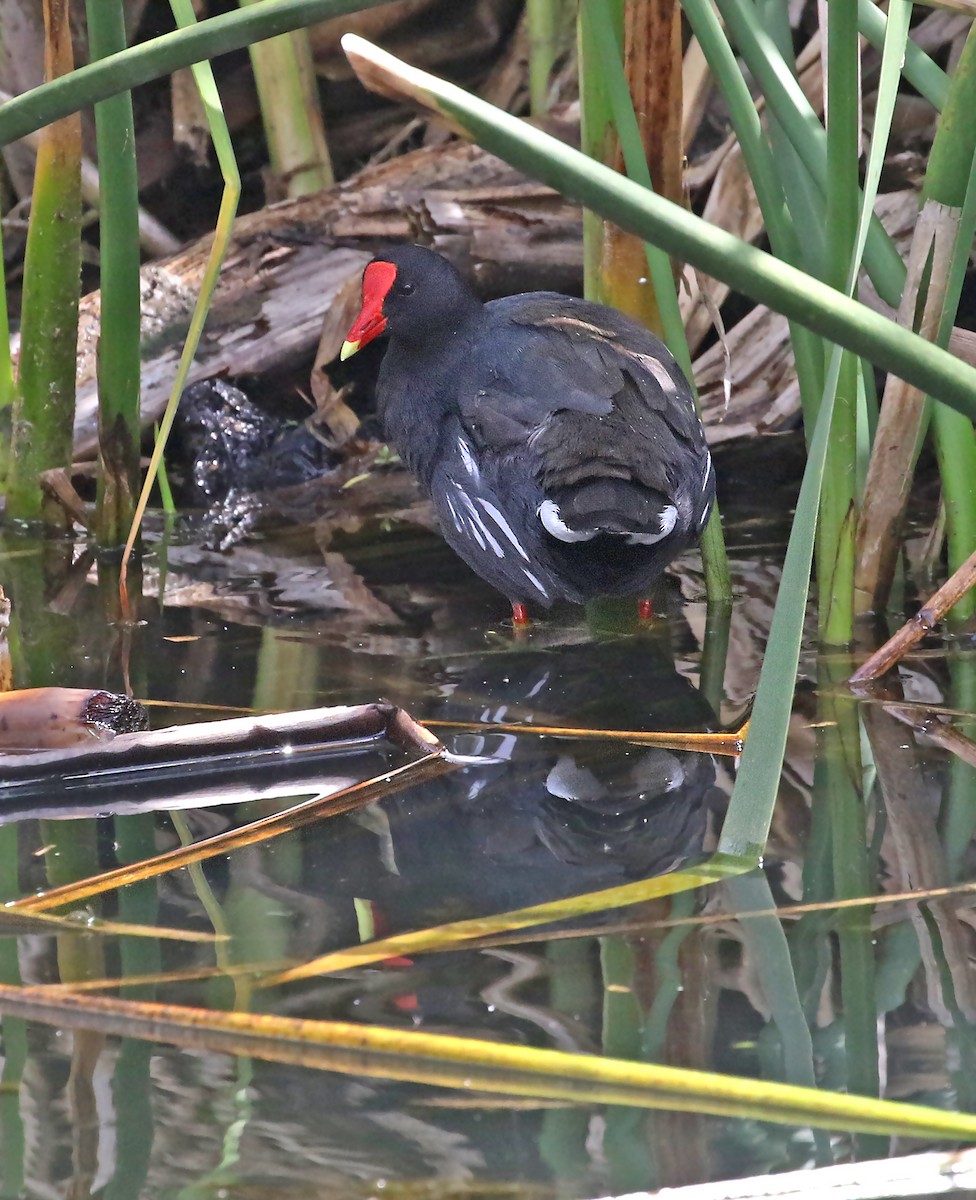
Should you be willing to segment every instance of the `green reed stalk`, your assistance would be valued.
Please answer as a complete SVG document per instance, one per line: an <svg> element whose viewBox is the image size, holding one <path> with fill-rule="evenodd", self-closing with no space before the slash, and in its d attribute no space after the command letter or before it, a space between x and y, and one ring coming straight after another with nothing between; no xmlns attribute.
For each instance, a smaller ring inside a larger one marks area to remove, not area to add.
<svg viewBox="0 0 976 1200"><path fill-rule="evenodd" d="M813 1045L808 1021L800 1000L795 973L787 939L767 878L760 869L722 882L721 888L733 914L746 912L763 914L738 920L745 952L755 965L758 983L770 1007L771 1020L778 1030L782 1059L782 1071L776 1077L798 1086L816 1087Z"/></svg>
<svg viewBox="0 0 976 1200"><path fill-rule="evenodd" d="M548 986L548 1010L586 1021L597 1009L597 998L591 954L596 940L587 936L546 942L543 946L545 976ZM590 1128L590 1115L583 1107L549 1108L542 1114L537 1140L539 1157L549 1171L557 1197L574 1194L579 1179L590 1169L591 1159L587 1146Z"/></svg>
<svg viewBox="0 0 976 1200"><path fill-rule="evenodd" d="M699 691L710 707L716 718L720 719L725 698L725 680L731 632L732 602L720 605L708 605L700 660Z"/></svg>
<svg viewBox="0 0 976 1200"><path fill-rule="evenodd" d="M817 514L822 490L831 424L840 368L840 353L832 353L821 405L809 443L809 450L789 539L747 738L718 847L720 854L759 859L764 850L780 783L801 644L816 534Z"/></svg>
<svg viewBox="0 0 976 1200"><path fill-rule="evenodd" d="M87 819L69 822L47 819L40 819L39 827L44 853L45 869L49 885L55 887L91 876L99 871L97 830L95 819ZM79 939L75 934L59 934L57 938L57 956L60 979L64 984L105 975L103 947L90 939Z"/></svg>
<svg viewBox="0 0 976 1200"><path fill-rule="evenodd" d="M818 748L815 771L815 803L825 809L829 817L834 896L839 899L869 896L876 890L868 859L862 778L861 733L856 701L841 685L851 672L851 664L843 656L821 657L818 674ZM869 907L845 910L835 918L839 945L849 1091L876 1096L879 1088L873 940Z"/></svg>
<svg viewBox="0 0 976 1200"><path fill-rule="evenodd" d="M25 1194L25 1151L26 1141L20 1091L28 1056L27 1023L20 1018L4 1014L0 1019L0 1036L3 1046L3 1063L0 1069L0 1195L13 1197ZM0 902L16 899L21 892L19 877L20 849L20 825L15 823L0 827ZM0 941L0 984L20 985L19 940L13 937L2 937Z"/></svg>
<svg viewBox="0 0 976 1200"><path fill-rule="evenodd" d="M96 538L103 547L120 545L132 520L139 483L140 407L140 264L138 212L138 187L132 97L125 91L94 106L99 169L99 221L101 318L97 357L99 408L99 471L96 525ZM89 46L92 59L97 61L126 48L126 33L122 0L87 0Z"/></svg>
<svg viewBox="0 0 976 1200"><path fill-rule="evenodd" d="M976 833L976 766L953 754L949 768L948 782L940 816L940 830L950 879L954 882L967 877L967 860L969 848ZM970 714L976 714L976 662L967 648L950 648L948 659L951 686L947 701L957 710ZM976 738L976 715L955 723L960 732L970 739Z"/></svg>
<svg viewBox="0 0 976 1200"><path fill-rule="evenodd" d="M241 180L228 128L216 87L212 68L208 62L193 66L193 74L207 117L215 152L224 182L220 208L211 246L167 405L160 423L153 451L123 552L120 576L120 586L127 618L132 615L128 608L127 578L128 564L137 539L139 526L163 457L166 443L175 418L180 398L198 345L230 237L241 190ZM192 27L196 19L190 0L169 0L174 17L182 28Z"/></svg>
<svg viewBox="0 0 976 1200"><path fill-rule="evenodd" d="M64 118L45 130L38 146L30 223L25 254L18 394L13 405L13 428L7 492L7 516L17 519L38 519L44 511L55 522L60 513L45 504L38 477L43 470L70 465L75 401L75 374L80 276L81 192L80 186L81 122L77 115ZM48 78L70 74L73 65L68 0L45 0L45 68Z"/></svg>
<svg viewBox="0 0 976 1200"><path fill-rule="evenodd" d="M829 180L827 135L795 78L760 19L750 0L717 0L717 6L746 64L761 86L769 108L782 125L790 141L820 192L827 195ZM880 296L892 306L897 305L905 279L904 263L876 216L872 221L865 251L865 266Z"/></svg>
<svg viewBox="0 0 976 1200"><path fill-rule="evenodd" d="M580 134L582 151L596 161L609 165L614 144L613 115L600 48L596 41L596 33L603 24L612 23L614 38L618 44L623 32L623 10L621 0L613 0L597 11L598 24L594 29L594 12L590 5L581 5L577 25L577 49L580 104ZM582 215L583 225L583 277L584 295L589 299L605 302L603 283L602 256L604 221L598 213L584 206Z"/></svg>
<svg viewBox="0 0 976 1200"><path fill-rule="evenodd" d="M330 18L379 6L388 0L262 0L247 9L222 14L161 36L117 54L104 61L83 66L69 76L45 84L5 103L0 110L0 146L16 140L62 117L118 93L181 69L246 47L257 41L285 33Z"/></svg>
<svg viewBox="0 0 976 1200"><path fill-rule="evenodd" d="M903 68L904 77L938 110L942 109L948 96L949 80L945 72L914 42L909 39L906 43ZM886 37L888 17L872 0L857 0L858 23L861 34L877 49L883 49Z"/></svg>
<svg viewBox="0 0 976 1200"><path fill-rule="evenodd" d="M2 246L2 229L0 229L0 411L12 404L16 393L16 385L10 348L10 335L6 288L4 261ZM4 447L0 446L0 477L2 477L6 465L3 456Z"/></svg>
<svg viewBox="0 0 976 1200"><path fill-rule="evenodd" d="M151 1100L151 1048L138 1040L123 1038L119 1048L112 1079L112 1094L115 1104L118 1137L113 1176L105 1183L103 1200L126 1200L139 1194L147 1176L151 1158L153 1123ZM117 863L134 863L155 853L155 823L151 812L113 818ZM120 889L118 893L119 920L151 926L158 922L159 889L157 880L140 880ZM162 967L160 942L155 938L121 938L119 952L122 977L151 977L159 973ZM124 988L127 999L152 1001L156 996L156 985L145 983Z"/></svg>
<svg viewBox="0 0 976 1200"><path fill-rule="evenodd" d="M641 1061L641 1012L637 983L638 967L633 943L624 935L610 935L599 939L601 972L604 990L601 1050L605 1056ZM647 1117L638 1107L614 1106L607 1110L603 1144L609 1167L609 1183L615 1195L653 1186L656 1174L648 1139L639 1136Z"/></svg>
<svg viewBox="0 0 976 1200"><path fill-rule="evenodd" d="M559 51L560 31L566 6L563 0L526 0L526 16L528 28L529 58L528 74L531 116L541 118L548 110L552 70Z"/></svg>
<svg viewBox="0 0 976 1200"><path fill-rule="evenodd" d="M775 157L765 137L755 104L715 10L710 0L683 0L683 8L729 110L730 117L754 186L773 252L779 258L798 268L802 266L801 246L790 210L787 206L779 168L781 157ZM804 415L808 428L812 429L823 388L824 350L822 341L799 324L791 321L790 330Z"/></svg>
<svg viewBox="0 0 976 1200"><path fill-rule="evenodd" d="M298 30L251 44L249 48L272 170L281 191L289 197L309 194L333 185L334 179L307 30ZM253 7L259 0L238 0L242 8Z"/></svg>
<svg viewBox="0 0 976 1200"><path fill-rule="evenodd" d="M824 278L826 258L826 202L824 188L816 180L791 140L775 105L767 103L764 118L773 152L777 171L795 227L805 232L799 243L799 255L795 265L820 278ZM788 87L794 91L798 88L793 37L788 9L778 0L753 0L756 15L782 65L782 71L789 74ZM820 125L811 107L807 114L811 120L811 128Z"/></svg>
<svg viewBox="0 0 976 1200"><path fill-rule="evenodd" d="M850 642L853 635L853 579L856 524L855 491L858 360L847 351L841 359L818 523L817 570L819 600L818 615L821 641L841 646ZM860 125L859 49L856 9L848 0L828 0L827 51L827 83L828 87L826 219L830 235L828 240L827 281L836 288L852 292L848 279L857 232L860 193L858 184Z"/></svg>
<svg viewBox="0 0 976 1200"><path fill-rule="evenodd" d="M10 344L10 335L2 241L2 230L0 230L0 412L13 404L17 393ZM5 492L10 450L10 433L0 431L0 492Z"/></svg>

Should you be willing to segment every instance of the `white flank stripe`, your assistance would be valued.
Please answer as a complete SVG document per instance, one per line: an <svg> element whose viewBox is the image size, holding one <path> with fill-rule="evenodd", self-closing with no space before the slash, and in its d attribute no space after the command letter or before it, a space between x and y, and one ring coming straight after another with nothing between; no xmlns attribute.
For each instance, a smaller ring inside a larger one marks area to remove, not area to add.
<svg viewBox="0 0 976 1200"><path fill-rule="evenodd" d="M542 597L546 599L549 599L549 594L538 578L533 573L522 567L523 573L538 590Z"/></svg>
<svg viewBox="0 0 976 1200"><path fill-rule="evenodd" d="M524 560L529 561L529 557L501 512L497 507L482 497L478 497L478 503L493 520Z"/></svg>
<svg viewBox="0 0 976 1200"><path fill-rule="evenodd" d="M486 544L481 535L485 538L492 548L496 556L500 558L504 557L504 550L485 525L469 497L464 492L459 492L460 499L470 514L471 521L466 523L472 530L483 549Z"/></svg>
<svg viewBox="0 0 976 1200"><path fill-rule="evenodd" d="M481 533L474 527L470 521L460 515L449 497L447 497L447 503L453 517L455 525L459 532L466 534L472 534L482 549L486 549L486 543Z"/></svg>
<svg viewBox="0 0 976 1200"><path fill-rule="evenodd" d="M480 471L472 453L471 448L463 437L457 439L457 445L466 470L471 477L476 480L480 478Z"/></svg>
<svg viewBox="0 0 976 1200"><path fill-rule="evenodd" d="M702 493L707 489L712 469L712 460L710 452L706 451L705 467L704 467L702 483Z"/></svg>

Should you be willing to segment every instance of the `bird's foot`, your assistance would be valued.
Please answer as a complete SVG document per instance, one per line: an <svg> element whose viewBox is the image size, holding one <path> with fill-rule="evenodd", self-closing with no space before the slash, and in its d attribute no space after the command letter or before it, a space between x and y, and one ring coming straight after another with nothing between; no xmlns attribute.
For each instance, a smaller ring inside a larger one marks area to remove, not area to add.
<svg viewBox="0 0 976 1200"><path fill-rule="evenodd" d="M531 623L526 605L519 603L512 603L512 615L513 623L516 628L527 628Z"/></svg>

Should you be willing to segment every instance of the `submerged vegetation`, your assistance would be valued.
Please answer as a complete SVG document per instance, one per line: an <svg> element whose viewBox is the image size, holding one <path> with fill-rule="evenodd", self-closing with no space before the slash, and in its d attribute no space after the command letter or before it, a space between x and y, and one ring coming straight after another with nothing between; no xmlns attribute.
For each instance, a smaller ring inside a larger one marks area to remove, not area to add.
<svg viewBox="0 0 976 1200"><path fill-rule="evenodd" d="M32 196L22 254L8 217L0 376L4 689L82 683L171 704L171 719L254 713L253 744L219 751L232 732L120 735L116 742L6 756L0 822L2 1078L3 1195L32 1194L21 1100L31 1088L28 1028L70 1030L75 1136L90 1119L110 1034L118 1154L105 1194L165 1194L181 1185L232 1190L263 1177L245 1143L289 1086L356 1117L357 1162L333 1167L349 1196L430 1173L432 1195L465 1194L466 1178L507 1180L465 1113L504 1104L534 1148L513 1195L586 1196L887 1155L894 1139L974 1140L970 893L976 817L976 682L969 626L976 608L976 364L970 260L976 223L976 38L971 15L903 1L481 0L369 4L343 0L241 0L240 7L171 0L171 28L152 5L109 0L83 5L43 0L44 82L17 86L14 17L0 5L12 98L0 106L9 188ZM364 264L382 239L426 241L469 265L484 292L575 286L638 317L663 337L697 388L718 464L721 503L695 561L676 564L684 599L639 629L609 605L518 632L496 628L492 601L440 559L427 508L379 439L367 379L337 362ZM164 1179L118 1097L155 1095L149 1055L168 1045L232 1065L211 1171ZM260 714L321 704L343 733L271 745ZM147 219L200 240L162 260L145 255ZM374 1097L405 1146L363 1158ZM161 116L171 123L168 172L138 187ZM667 1117L646 1110L722 1118L681 1133L682 1165L669 1159ZM915 632L876 660L865 658L922 601ZM99 1168L91 1148L74 1156L74 1184L90 1194ZM946 639L899 669L899 655L940 621ZM925 1068L902 1069L906 1030L926 1049ZM264 627L240 659L225 631ZM96 146L98 196L85 191L85 151ZM16 946L46 938L36 963ZM26 174L14 143L32 136ZM91 923L77 935L49 915ZM882 671L885 691L857 692Z"/></svg>

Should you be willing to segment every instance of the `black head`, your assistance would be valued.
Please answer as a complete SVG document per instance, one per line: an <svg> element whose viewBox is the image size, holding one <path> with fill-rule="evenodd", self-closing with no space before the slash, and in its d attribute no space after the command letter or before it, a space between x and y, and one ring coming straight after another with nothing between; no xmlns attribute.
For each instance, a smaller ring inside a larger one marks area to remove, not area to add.
<svg viewBox="0 0 976 1200"><path fill-rule="evenodd" d="M409 342L435 341L447 334L452 334L483 306L449 260L432 251L416 245L401 245L379 255L365 269L363 281L363 302L360 314L350 330L341 353L345 359L386 330L394 337Z"/></svg>

